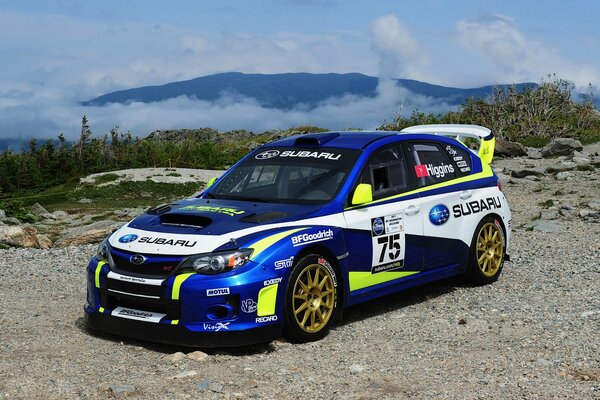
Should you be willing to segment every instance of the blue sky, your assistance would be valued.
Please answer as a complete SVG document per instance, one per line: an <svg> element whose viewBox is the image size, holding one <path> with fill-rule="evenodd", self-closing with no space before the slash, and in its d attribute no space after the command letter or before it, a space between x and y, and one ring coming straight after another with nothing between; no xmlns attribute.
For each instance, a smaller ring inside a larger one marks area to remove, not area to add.
<svg viewBox="0 0 600 400"><path fill-rule="evenodd" d="M351 127L372 128L393 116L400 89L382 83L378 97L370 100L349 97L325 103L309 113L298 109L287 112L264 109L251 99L227 99L214 104L186 98L148 105L138 104L85 108L77 103L114 90L164 83L227 71L254 73L309 72L359 72L384 78L410 78L448 86L471 87L497 83L538 82L550 73L572 81L583 91L590 84L600 87L600 25L596 23L600 10L599 1L411 1L277 0L249 1L112 1L0 1L0 137L52 137L63 131L67 137L76 137L82 114L88 114L94 133L103 134L115 125L142 137L156 129L210 126L220 129L248 129L258 131L310 123L334 129ZM436 112L444 107L402 91L406 107Z"/></svg>

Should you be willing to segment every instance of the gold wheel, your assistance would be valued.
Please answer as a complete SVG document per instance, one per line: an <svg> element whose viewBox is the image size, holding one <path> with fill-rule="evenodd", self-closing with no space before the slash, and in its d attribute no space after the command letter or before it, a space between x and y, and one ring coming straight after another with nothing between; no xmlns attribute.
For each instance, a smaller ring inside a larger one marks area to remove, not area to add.
<svg viewBox="0 0 600 400"><path fill-rule="evenodd" d="M502 265L504 254L504 250L503 235L500 228L494 222L487 222L482 226L477 235L476 250L476 261L481 273L487 277L492 277L497 274Z"/></svg>
<svg viewBox="0 0 600 400"><path fill-rule="evenodd" d="M300 273L296 279L293 289L292 307L295 320L298 326L304 331L308 333L316 333L323 329L327 324L331 318L335 305L335 286L331 274L325 266L320 264L309 264Z"/></svg>

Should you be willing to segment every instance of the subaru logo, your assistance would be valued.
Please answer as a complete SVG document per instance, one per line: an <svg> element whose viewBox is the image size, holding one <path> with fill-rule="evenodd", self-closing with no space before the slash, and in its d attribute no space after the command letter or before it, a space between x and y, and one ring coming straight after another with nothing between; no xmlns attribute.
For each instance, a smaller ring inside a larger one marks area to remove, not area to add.
<svg viewBox="0 0 600 400"><path fill-rule="evenodd" d="M267 150L256 155L255 158L260 160L273 158L279 155L280 154L279 150Z"/></svg>
<svg viewBox="0 0 600 400"><path fill-rule="evenodd" d="M132 264L139 265L143 264L146 260L146 256L145 258L144 256L139 254L136 254L132 256L129 259Z"/></svg>
<svg viewBox="0 0 600 400"><path fill-rule="evenodd" d="M137 235L133 234L128 234L119 238L118 241L121 243L129 243L135 241L138 237Z"/></svg>
<svg viewBox="0 0 600 400"><path fill-rule="evenodd" d="M431 223L435 225L442 225L447 222L450 217L449 208L443 204L438 204L431 209L429 213L429 218Z"/></svg>

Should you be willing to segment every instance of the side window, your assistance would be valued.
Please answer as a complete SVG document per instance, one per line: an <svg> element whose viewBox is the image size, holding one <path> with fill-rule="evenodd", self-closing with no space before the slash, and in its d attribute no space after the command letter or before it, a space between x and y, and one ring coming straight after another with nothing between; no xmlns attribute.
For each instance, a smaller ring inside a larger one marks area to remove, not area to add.
<svg viewBox="0 0 600 400"><path fill-rule="evenodd" d="M402 151L399 145L393 145L380 150L375 153L368 162L361 175L360 183L368 183L372 185L373 191L373 199L375 200L391 196L406 191L408 188L406 165Z"/></svg>
<svg viewBox="0 0 600 400"><path fill-rule="evenodd" d="M461 173L461 175L467 175L471 173L471 157L469 152L457 146L451 145L446 145L445 150L450 158L455 164L458 169Z"/></svg>
<svg viewBox="0 0 600 400"><path fill-rule="evenodd" d="M441 146L435 143L422 143L414 142L409 144L408 149L408 154L410 155L412 167L412 173L416 177L419 187L435 184L450 180L459 176L453 163L446 152Z"/></svg>

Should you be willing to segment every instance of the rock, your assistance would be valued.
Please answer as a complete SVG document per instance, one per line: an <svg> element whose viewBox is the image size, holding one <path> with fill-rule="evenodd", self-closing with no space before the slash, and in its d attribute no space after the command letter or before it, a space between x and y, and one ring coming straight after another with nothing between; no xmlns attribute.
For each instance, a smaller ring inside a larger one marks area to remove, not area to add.
<svg viewBox="0 0 600 400"><path fill-rule="evenodd" d="M10 225L15 226L23 224L21 222L21 221L14 217L8 217L3 220L3 221L6 225Z"/></svg>
<svg viewBox="0 0 600 400"><path fill-rule="evenodd" d="M71 246L77 246L85 244L99 243L122 225L122 223L110 220L103 221L99 221L88 225L69 229L53 246L61 248Z"/></svg>
<svg viewBox="0 0 600 400"><path fill-rule="evenodd" d="M580 217L584 219L600 219L600 211L594 210L584 209L579 212Z"/></svg>
<svg viewBox="0 0 600 400"><path fill-rule="evenodd" d="M513 142L507 141L500 139L496 139L495 149L494 150L494 154L497 156L514 157L527 155L526 147L517 142Z"/></svg>
<svg viewBox="0 0 600 400"><path fill-rule="evenodd" d="M535 169L524 169L522 170L514 170L510 171L511 176L517 178L524 178L527 176L543 176L544 174L543 172Z"/></svg>
<svg viewBox="0 0 600 400"><path fill-rule="evenodd" d="M90 199L85 198L81 198L78 202L78 203L83 204L88 204L94 202Z"/></svg>
<svg viewBox="0 0 600 400"><path fill-rule="evenodd" d="M186 356L186 358L199 362L203 362L209 359L209 355L201 351L193 351L195 352L188 353Z"/></svg>
<svg viewBox="0 0 600 400"><path fill-rule="evenodd" d="M530 181L541 181L541 178L537 176L533 175L528 175L523 178Z"/></svg>
<svg viewBox="0 0 600 400"><path fill-rule="evenodd" d="M2 220L6 218L6 214L5 211L0 209L0 220Z"/></svg>
<svg viewBox="0 0 600 400"><path fill-rule="evenodd" d="M164 356L164 359L167 361L174 363L178 363L184 360L186 356L183 352L177 352L172 354Z"/></svg>
<svg viewBox="0 0 600 400"><path fill-rule="evenodd" d="M130 384L117 384L109 386L112 393L115 398L124 398L126 397L133 392L137 391L136 390L135 386L134 386Z"/></svg>
<svg viewBox="0 0 600 400"><path fill-rule="evenodd" d="M536 148L529 147L528 149L527 147L527 156L532 159L539 159L543 158L540 149Z"/></svg>
<svg viewBox="0 0 600 400"><path fill-rule="evenodd" d="M30 207L31 211L36 215L41 216L45 215L50 214L48 210L47 210L42 206L38 203L36 203Z"/></svg>
<svg viewBox="0 0 600 400"><path fill-rule="evenodd" d="M42 249L48 249L52 247L53 243L51 239L46 235L40 234L42 235L37 235L37 246L35 247Z"/></svg>
<svg viewBox="0 0 600 400"><path fill-rule="evenodd" d="M571 179L574 176L573 173L572 173L568 171L564 171L556 174L555 179L559 181L563 181Z"/></svg>
<svg viewBox="0 0 600 400"><path fill-rule="evenodd" d="M591 200L593 201L589 201L587 204L588 207L593 210L600 211L600 201L599 201Z"/></svg>
<svg viewBox="0 0 600 400"><path fill-rule="evenodd" d="M142 191L140 194L141 197L144 198L151 198L154 196L150 193L145 191Z"/></svg>
<svg viewBox="0 0 600 400"><path fill-rule="evenodd" d="M577 210L574 206L568 205L562 205L559 210L559 214L564 217L570 219L574 218L579 215L579 214Z"/></svg>
<svg viewBox="0 0 600 400"><path fill-rule="evenodd" d="M0 242L8 245L16 247L29 248L37 248L38 246L37 230L32 227L27 227L9 226L7 227L0 227Z"/></svg>
<svg viewBox="0 0 600 400"><path fill-rule="evenodd" d="M360 373L364 372L365 368L364 366L358 364L354 364L349 367L349 370L352 375Z"/></svg>
<svg viewBox="0 0 600 400"><path fill-rule="evenodd" d="M553 173L567 171L575 170L577 168L577 164L573 162L563 160L559 163L547 168L545 172Z"/></svg>
<svg viewBox="0 0 600 400"><path fill-rule="evenodd" d="M50 213L44 213L42 214L38 214L38 216L44 219L49 220L56 220L57 218L54 214Z"/></svg>
<svg viewBox="0 0 600 400"><path fill-rule="evenodd" d="M195 376L198 374L198 371L192 370L188 371L184 371L170 378L173 379L181 379L190 377Z"/></svg>
<svg viewBox="0 0 600 400"><path fill-rule="evenodd" d="M223 385L217 383L210 380L205 380L195 385L201 390L207 390L207 389L217 393L222 393L223 391Z"/></svg>
<svg viewBox="0 0 600 400"><path fill-rule="evenodd" d="M561 155L566 156L570 155L574 151L582 151L583 147L580 141L575 139L569 138L555 138L547 145L542 148L541 153L543 157L548 157L559 156Z"/></svg>
<svg viewBox="0 0 600 400"><path fill-rule="evenodd" d="M523 226L527 229L530 229L536 232L553 233L557 233L562 231L562 226L552 221L541 220L537 220Z"/></svg>
<svg viewBox="0 0 600 400"><path fill-rule="evenodd" d="M69 217L69 215L67 212L58 210L52 213L57 220L61 220L65 219Z"/></svg>
<svg viewBox="0 0 600 400"><path fill-rule="evenodd" d="M557 210L547 209L549 210L545 210L541 211L540 215L540 219L545 220L554 220L558 219L559 214Z"/></svg>

